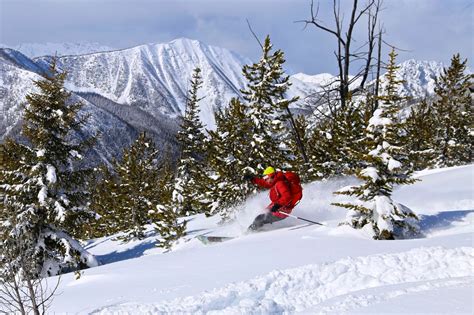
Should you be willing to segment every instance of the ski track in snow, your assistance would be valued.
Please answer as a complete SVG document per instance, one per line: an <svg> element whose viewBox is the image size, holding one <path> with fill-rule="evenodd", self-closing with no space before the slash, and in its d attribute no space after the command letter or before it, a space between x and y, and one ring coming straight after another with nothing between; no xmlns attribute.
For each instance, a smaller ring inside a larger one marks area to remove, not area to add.
<svg viewBox="0 0 474 315"><path fill-rule="evenodd" d="M246 281L234 283L193 296L152 304L129 303L107 306L91 313L98 314L150 314L173 313L196 314L275 314L304 312L317 313L343 312L415 292L427 291L443 287L462 286L472 286L474 282L474 247L462 247L451 249L440 247L421 247L400 253L373 255L353 258L349 257L330 263L319 264L284 270L275 270L266 275Z"/></svg>

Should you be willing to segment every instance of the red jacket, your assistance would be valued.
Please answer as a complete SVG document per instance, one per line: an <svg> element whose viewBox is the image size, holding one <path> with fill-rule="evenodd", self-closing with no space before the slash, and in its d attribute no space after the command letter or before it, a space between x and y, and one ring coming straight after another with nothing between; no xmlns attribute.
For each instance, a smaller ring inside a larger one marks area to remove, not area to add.
<svg viewBox="0 0 474 315"><path fill-rule="evenodd" d="M266 208L270 209L275 203L283 207L278 210L287 213L291 213L294 206L292 201L293 197L291 193L290 186L285 176L282 172L276 172L274 179L270 183L266 181L262 178L255 177L252 181L253 183L263 188L270 188L269 194L270 200L273 202ZM286 218L286 216L277 212L272 214L281 218Z"/></svg>

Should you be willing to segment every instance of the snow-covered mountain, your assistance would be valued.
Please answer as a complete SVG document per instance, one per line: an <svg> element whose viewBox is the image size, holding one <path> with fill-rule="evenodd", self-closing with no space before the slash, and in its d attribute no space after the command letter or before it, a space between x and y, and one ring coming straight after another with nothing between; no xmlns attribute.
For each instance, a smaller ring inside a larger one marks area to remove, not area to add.
<svg viewBox="0 0 474 315"><path fill-rule="evenodd" d="M60 63L63 69L68 71L68 87L75 91L97 93L117 103L138 107L154 116L158 114L163 114L173 119L184 112L187 91L192 72L195 67L201 67L204 84L200 94L205 97L201 103L201 118L206 125L213 126L214 122L213 114L214 110L227 104L231 97L239 96L239 89L243 87L245 83L241 74L242 65L252 62L228 50L217 47L206 45L196 40L182 38L163 44L150 44L117 51L74 56L65 56L60 58ZM49 57L35 59L36 62L43 65L47 64Z"/></svg>
<svg viewBox="0 0 474 315"><path fill-rule="evenodd" d="M410 97L416 99L423 98L434 94L435 78L441 75L443 70L443 63L432 61L419 61L411 59L401 63L397 72L397 78L403 80L403 83L398 88L400 95Z"/></svg>
<svg viewBox="0 0 474 315"><path fill-rule="evenodd" d="M398 64L397 79L404 82L398 87L398 91L401 96L408 97L417 100L434 94L435 78L441 74L443 69L443 64L435 61L419 61L411 59ZM324 73L315 75L308 75L303 73L299 73L292 76L292 78L312 85L316 87L322 87L330 85L338 81L338 77L328 73ZM382 88L386 81L384 76L382 74L381 78ZM375 80L367 83L368 86L375 84ZM355 88L358 84L357 80L353 84Z"/></svg>
<svg viewBox="0 0 474 315"><path fill-rule="evenodd" d="M103 120L97 120L98 128L113 128L112 134L116 134L126 125L136 132L146 130L160 142L168 142L173 146L173 135L176 130L177 118L184 112L187 92L194 67L201 67L203 78L203 85L200 93L203 98L200 102L201 118L207 127L214 128L214 110L226 106L231 98L240 96L240 89L244 88L246 83L242 75L242 66L253 61L228 50L208 45L196 40L181 38L168 43L140 45L129 49L91 53L89 47L86 54L61 56L59 60L60 67L69 72L66 87L105 115ZM0 110L5 114L0 119L0 139L6 136L18 134L21 112L20 104L28 92L34 91L33 80L37 80L47 69L51 57L45 56L32 59L13 49L0 49ZM418 98L433 91L434 77L441 72L442 64L434 62L419 62L410 60L400 64L399 76L406 82L400 88L402 94ZM335 77L327 73L312 76L301 73L291 76L292 85L287 96L300 96L301 100L295 107L305 110L305 97L321 90L323 86L334 81ZM113 127L106 115L111 115L124 122ZM104 156L110 156L114 150L108 147L111 143L104 141Z"/></svg>
<svg viewBox="0 0 474 315"><path fill-rule="evenodd" d="M146 130L159 142L174 146L174 135L177 125L177 117L183 113L185 108L186 95L193 69L198 65L202 70L204 84L200 92L204 99L200 102L202 119L208 127L212 128L214 124L214 110L227 104L231 98L240 96L239 89L243 88L245 84L241 71L243 65L252 61L225 49L206 45L198 41L183 38L164 44L150 44L122 50L73 56L64 56L59 58L60 67L68 72L67 88L86 101L96 109L120 119L123 123L110 125L110 119L96 122L100 128L106 126L111 129L106 134L118 134L124 123L136 132ZM42 57L32 60L21 53L11 49L0 49L0 63L4 69L0 72L3 80L0 89L3 96L0 100L0 109L7 113L0 122L1 137L18 135L21 115L20 103L28 92L34 91L33 80L38 80L47 69L51 57ZM116 145L114 141L109 142L103 135L103 155L107 157L113 156ZM300 95L312 90L312 85L295 80L295 88L293 94ZM126 135L123 144L129 142Z"/></svg>
<svg viewBox="0 0 474 315"><path fill-rule="evenodd" d="M160 145L174 145L173 135L176 130L176 125L162 118L159 122L146 113L121 106L105 99L93 98L94 104L74 92L73 97L75 101L80 100L84 105L82 114L90 114L90 119L83 136L87 136L100 133L100 137L96 147L88 156L92 164L101 161L109 161L120 154L122 148L131 144L136 138L140 130L147 130L149 135ZM25 101L25 96L30 93L38 92L38 88L34 85L34 81L41 80L43 69L26 56L17 51L10 49L0 49L0 113L0 140L10 137L19 138L22 120L22 105Z"/></svg>
<svg viewBox="0 0 474 315"><path fill-rule="evenodd" d="M101 52L114 50L114 48L94 42L75 42L73 43L23 43L19 45L11 46L3 44L0 44L0 48L10 48L19 51L28 57L32 58L49 55L49 56L53 56L57 54L58 56L71 55L79 55L97 52Z"/></svg>
<svg viewBox="0 0 474 315"><path fill-rule="evenodd" d="M21 103L25 101L25 96L29 93L37 91L31 82L41 79L39 72L42 71L34 62L19 52L9 49L0 49L0 110L2 114L0 117L0 137L4 137L18 132L19 128L19 122L21 118Z"/></svg>
<svg viewBox="0 0 474 315"><path fill-rule="evenodd" d="M335 81L336 77L333 75L329 73L323 73L314 75L310 75L303 73L297 73L292 76L293 79L297 79L301 81L312 85L319 86L324 86L329 85Z"/></svg>

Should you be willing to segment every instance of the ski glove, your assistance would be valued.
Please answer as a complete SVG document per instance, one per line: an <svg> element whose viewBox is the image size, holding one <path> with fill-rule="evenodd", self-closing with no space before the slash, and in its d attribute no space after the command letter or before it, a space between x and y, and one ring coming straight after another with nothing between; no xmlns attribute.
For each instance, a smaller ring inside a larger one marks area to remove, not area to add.
<svg viewBox="0 0 474 315"><path fill-rule="evenodd" d="M270 209L271 212L273 213L278 211L281 207L280 205L276 204L274 204Z"/></svg>

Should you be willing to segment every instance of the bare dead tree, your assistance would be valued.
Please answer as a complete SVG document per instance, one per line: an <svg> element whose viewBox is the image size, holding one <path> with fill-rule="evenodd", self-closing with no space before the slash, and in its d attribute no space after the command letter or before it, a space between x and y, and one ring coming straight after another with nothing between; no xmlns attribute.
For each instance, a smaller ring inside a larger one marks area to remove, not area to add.
<svg viewBox="0 0 474 315"><path fill-rule="evenodd" d="M378 14L381 9L381 1L377 0L372 7L368 10L368 26L367 28L368 40L367 44L369 48L367 52L366 62L362 72L362 79L359 88L363 89L367 80L369 74L371 70L371 66L373 61L372 55L376 44L377 35L381 36L381 31L377 34L375 33L378 25ZM379 55L377 60L381 59Z"/></svg>
<svg viewBox="0 0 474 315"><path fill-rule="evenodd" d="M303 142L301 139L300 132L297 127L293 116L288 106L287 105L286 109L290 122L295 138L296 142L304 161L307 166L310 162L310 161L306 153L306 150Z"/></svg>
<svg viewBox="0 0 474 315"><path fill-rule="evenodd" d="M50 288L48 285L48 280L37 273L31 254L24 246L23 238L18 238L14 239L10 238L7 242L0 242L1 247L0 252L0 314L11 314L13 313L28 314L32 313L36 315L45 314L47 310L50 306L55 295L60 282L60 277L56 278L54 287Z"/></svg>
<svg viewBox="0 0 474 315"><path fill-rule="evenodd" d="M381 60L382 40L382 30L380 30L378 36L378 47L377 66L376 79L374 95L375 97L374 108L372 108L372 112L376 112L375 111L378 107L379 100L378 99L379 92L380 86L380 80L379 82L381 67Z"/></svg>
<svg viewBox="0 0 474 315"><path fill-rule="evenodd" d="M376 31L378 24L378 19L382 4L382 0L368 0L364 6L359 7L359 0L353 0L351 9L350 18L346 27L344 25L341 10L340 0L333 0L333 14L335 25L333 28L325 26L323 22L318 19L319 3L315 9L314 0L312 0L310 8L311 19L297 21L305 24L305 29L308 25L312 25L317 28L332 35L336 38L337 47L334 53L338 67L338 83L336 87L338 94L338 101L337 108L345 109L348 99L353 93L364 90L366 82L374 62L373 53L375 47L376 37ZM364 15L367 15L367 42L361 47L366 47L367 51L360 51L361 48L354 49L352 45L354 41L354 32ZM354 72L355 76L351 78L351 65L357 61L364 61L362 66ZM361 78L360 85L351 91L350 84Z"/></svg>

